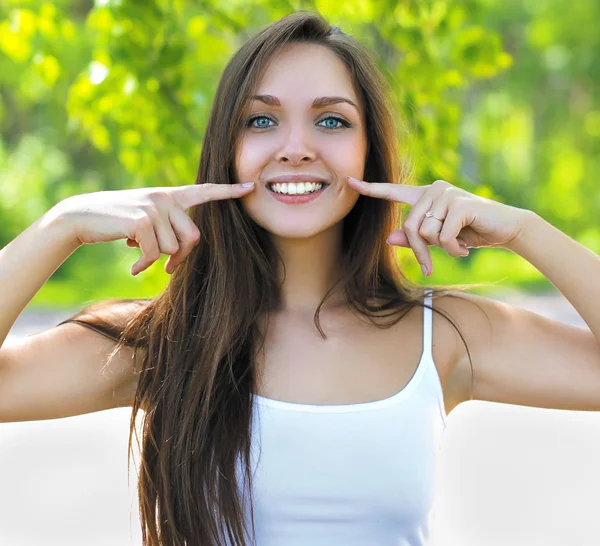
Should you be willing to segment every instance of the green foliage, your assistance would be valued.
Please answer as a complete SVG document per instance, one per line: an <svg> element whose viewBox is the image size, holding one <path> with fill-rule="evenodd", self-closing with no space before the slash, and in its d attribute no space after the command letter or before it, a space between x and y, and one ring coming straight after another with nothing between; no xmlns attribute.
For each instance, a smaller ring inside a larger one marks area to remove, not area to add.
<svg viewBox="0 0 600 546"><path fill-rule="evenodd" d="M181 0L98 0L94 2L4 0L0 8L0 245L5 245L58 201L76 193L147 186L193 184L210 106L222 70L233 53L255 32L297 8L316 9L370 48L391 83L403 128L398 153L413 159L415 179L423 185L441 177L474 193L535 211L572 236L581 235L593 250L600 253L600 231L594 224L600 203L595 181L600 173L600 65L594 60L600 41L594 22L600 20L600 6L596 0L540 0L493 2L489 0L353 0L349 1ZM129 279L128 270L135 257L123 243L80 249L55 275L34 301L46 303L59 295L64 301L116 296L116 290L132 295L160 289L169 278L156 264L139 279ZM536 271L497 250L481 250L459 264L439 249L432 249L438 282L463 282L467 272L482 282L503 277L525 283ZM70 297L64 291L74 277L78 283ZM405 267L420 278L414 258ZM115 285L106 285L107 279L119 279Z"/></svg>

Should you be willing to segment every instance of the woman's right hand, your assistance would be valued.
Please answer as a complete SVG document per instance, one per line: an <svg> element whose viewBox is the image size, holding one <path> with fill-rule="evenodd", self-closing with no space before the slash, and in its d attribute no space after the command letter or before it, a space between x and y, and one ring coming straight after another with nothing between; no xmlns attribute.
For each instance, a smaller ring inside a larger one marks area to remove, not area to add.
<svg viewBox="0 0 600 546"><path fill-rule="evenodd" d="M135 276L156 261L162 253L171 255L165 265L165 271L170 274L183 261L200 239L200 231L185 211L192 206L209 201L243 197L251 192L256 185L246 188L239 184L214 184L209 183L170 187L159 187L95 192L68 197L53 207L52 212L58 216L79 244L90 244L125 239L129 247L140 247L143 256L131 267L131 274Z"/></svg>

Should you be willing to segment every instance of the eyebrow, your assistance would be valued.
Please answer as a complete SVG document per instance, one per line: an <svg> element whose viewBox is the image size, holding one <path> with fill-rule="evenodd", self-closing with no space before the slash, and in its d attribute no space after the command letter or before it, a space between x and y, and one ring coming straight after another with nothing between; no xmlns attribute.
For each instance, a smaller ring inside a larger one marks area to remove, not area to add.
<svg viewBox="0 0 600 546"><path fill-rule="evenodd" d="M322 97L316 97L313 101L311 107L314 109L323 108L334 104L343 103L347 103L354 107L358 112L359 110L356 104L348 98L340 96L324 96ZM250 100L256 100L264 103L270 106L282 106L278 98L272 95L264 94L266 95L254 95L250 97Z"/></svg>

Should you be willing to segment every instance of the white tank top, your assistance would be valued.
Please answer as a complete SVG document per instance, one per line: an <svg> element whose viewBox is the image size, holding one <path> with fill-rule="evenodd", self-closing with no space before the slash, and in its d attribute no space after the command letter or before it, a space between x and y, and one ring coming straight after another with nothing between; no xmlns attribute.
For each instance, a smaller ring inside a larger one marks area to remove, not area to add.
<svg viewBox="0 0 600 546"><path fill-rule="evenodd" d="M284 402L255 395L252 453L254 516L257 546L422 546L428 544L434 516L433 510L438 472L438 457L446 424L446 415L441 384L432 356L432 310L424 308L423 355L412 378L402 390L389 398L372 402L344 405L313 405ZM238 480L244 479L238 463ZM431 292L424 301L431 306Z"/></svg>

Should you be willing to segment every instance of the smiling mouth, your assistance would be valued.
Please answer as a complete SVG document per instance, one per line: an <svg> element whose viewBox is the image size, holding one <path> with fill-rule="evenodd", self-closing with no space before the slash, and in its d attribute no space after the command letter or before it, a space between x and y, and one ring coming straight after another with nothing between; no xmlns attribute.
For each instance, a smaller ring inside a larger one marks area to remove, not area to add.
<svg viewBox="0 0 600 546"><path fill-rule="evenodd" d="M329 184L322 182L310 182L308 183L268 183L267 188L273 192L282 195L309 195L327 187Z"/></svg>

